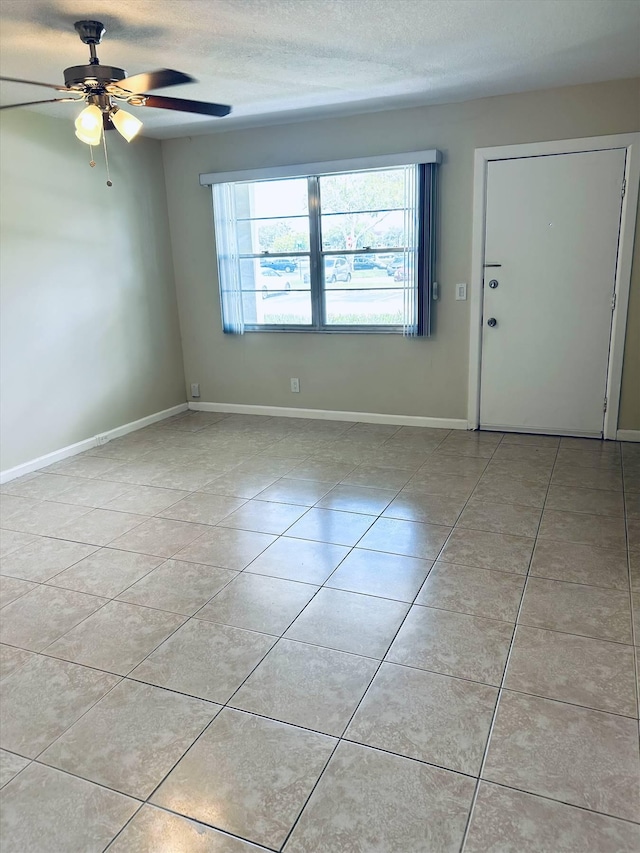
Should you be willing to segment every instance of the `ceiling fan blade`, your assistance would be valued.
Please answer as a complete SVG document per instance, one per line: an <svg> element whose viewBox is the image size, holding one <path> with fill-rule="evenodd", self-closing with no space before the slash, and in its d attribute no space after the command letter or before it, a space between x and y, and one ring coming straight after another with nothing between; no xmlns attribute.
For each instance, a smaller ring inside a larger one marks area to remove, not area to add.
<svg viewBox="0 0 640 853"><path fill-rule="evenodd" d="M228 115L231 111L231 107L226 105L160 96L150 95L145 95L145 107L149 107L195 113L212 116L222 117Z"/></svg>
<svg viewBox="0 0 640 853"><path fill-rule="evenodd" d="M131 92L137 94L156 89L187 83L195 82L195 78L181 72L169 69L159 69L154 71L141 73L118 81L114 84L120 88Z"/></svg>
<svg viewBox="0 0 640 853"><path fill-rule="evenodd" d="M0 81L4 81L9 82L40 86L54 89L58 91L70 91L67 87L46 83L41 82L9 77L0 76Z"/></svg>
<svg viewBox="0 0 640 853"><path fill-rule="evenodd" d="M0 110L11 109L26 106L38 104L62 102L82 102L84 98L56 98L54 99L49 99L5 105L0 106Z"/></svg>

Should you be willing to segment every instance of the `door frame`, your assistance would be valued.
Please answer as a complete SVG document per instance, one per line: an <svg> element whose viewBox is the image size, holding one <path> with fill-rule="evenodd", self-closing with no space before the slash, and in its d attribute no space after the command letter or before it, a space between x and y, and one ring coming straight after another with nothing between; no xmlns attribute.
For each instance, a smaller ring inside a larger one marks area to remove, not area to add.
<svg viewBox="0 0 640 853"><path fill-rule="evenodd" d="M480 415L483 291L487 178L489 162L512 159L614 149L626 149L625 177L626 183L622 206L615 283L616 304L613 313L606 388L607 404L604 420L604 439L616 439L617 429L632 261L640 179L640 132L475 149L474 167L472 259L470 290L470 324L468 402L467 414L468 430L478 429Z"/></svg>

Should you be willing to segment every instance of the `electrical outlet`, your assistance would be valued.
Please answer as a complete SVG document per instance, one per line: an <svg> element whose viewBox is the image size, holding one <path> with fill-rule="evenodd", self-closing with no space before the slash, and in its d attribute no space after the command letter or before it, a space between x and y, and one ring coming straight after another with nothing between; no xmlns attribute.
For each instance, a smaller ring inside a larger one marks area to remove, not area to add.
<svg viewBox="0 0 640 853"><path fill-rule="evenodd" d="M300 392L300 383L298 378L291 378L290 383L291 388L291 392L298 393Z"/></svg>
<svg viewBox="0 0 640 853"><path fill-rule="evenodd" d="M109 442L109 438L107 434L100 434L96 436L97 444L98 446L104 445Z"/></svg>
<svg viewBox="0 0 640 853"><path fill-rule="evenodd" d="M461 301L465 301L467 298L467 283L457 283L456 286L456 300Z"/></svg>
<svg viewBox="0 0 640 853"><path fill-rule="evenodd" d="M199 383L192 383L191 386L191 396L194 398L199 398L200 396L200 388Z"/></svg>

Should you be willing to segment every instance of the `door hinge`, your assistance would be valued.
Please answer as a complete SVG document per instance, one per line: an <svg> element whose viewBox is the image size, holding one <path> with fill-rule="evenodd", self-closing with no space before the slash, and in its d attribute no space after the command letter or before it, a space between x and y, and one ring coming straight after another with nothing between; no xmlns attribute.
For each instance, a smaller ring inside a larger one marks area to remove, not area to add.
<svg viewBox="0 0 640 853"><path fill-rule="evenodd" d="M616 306L616 303L617 295L615 291L612 296L611 308L612 312L614 310Z"/></svg>
<svg viewBox="0 0 640 853"><path fill-rule="evenodd" d="M624 178L622 184L621 193L621 197L624 198L626 190L626 178Z"/></svg>
<svg viewBox="0 0 640 853"><path fill-rule="evenodd" d="M605 395L604 402L603 410L606 414L608 401L606 396Z"/></svg>

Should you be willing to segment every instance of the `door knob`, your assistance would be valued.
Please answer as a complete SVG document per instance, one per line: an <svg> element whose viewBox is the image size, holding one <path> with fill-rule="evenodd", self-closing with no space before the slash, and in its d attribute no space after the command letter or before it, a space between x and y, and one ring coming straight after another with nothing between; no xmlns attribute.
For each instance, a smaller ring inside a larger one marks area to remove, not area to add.
<svg viewBox="0 0 640 853"><path fill-rule="evenodd" d="M488 326L493 328L494 327L497 325L497 321L495 318L491 317L492 318L489 318L487 322Z"/></svg>

